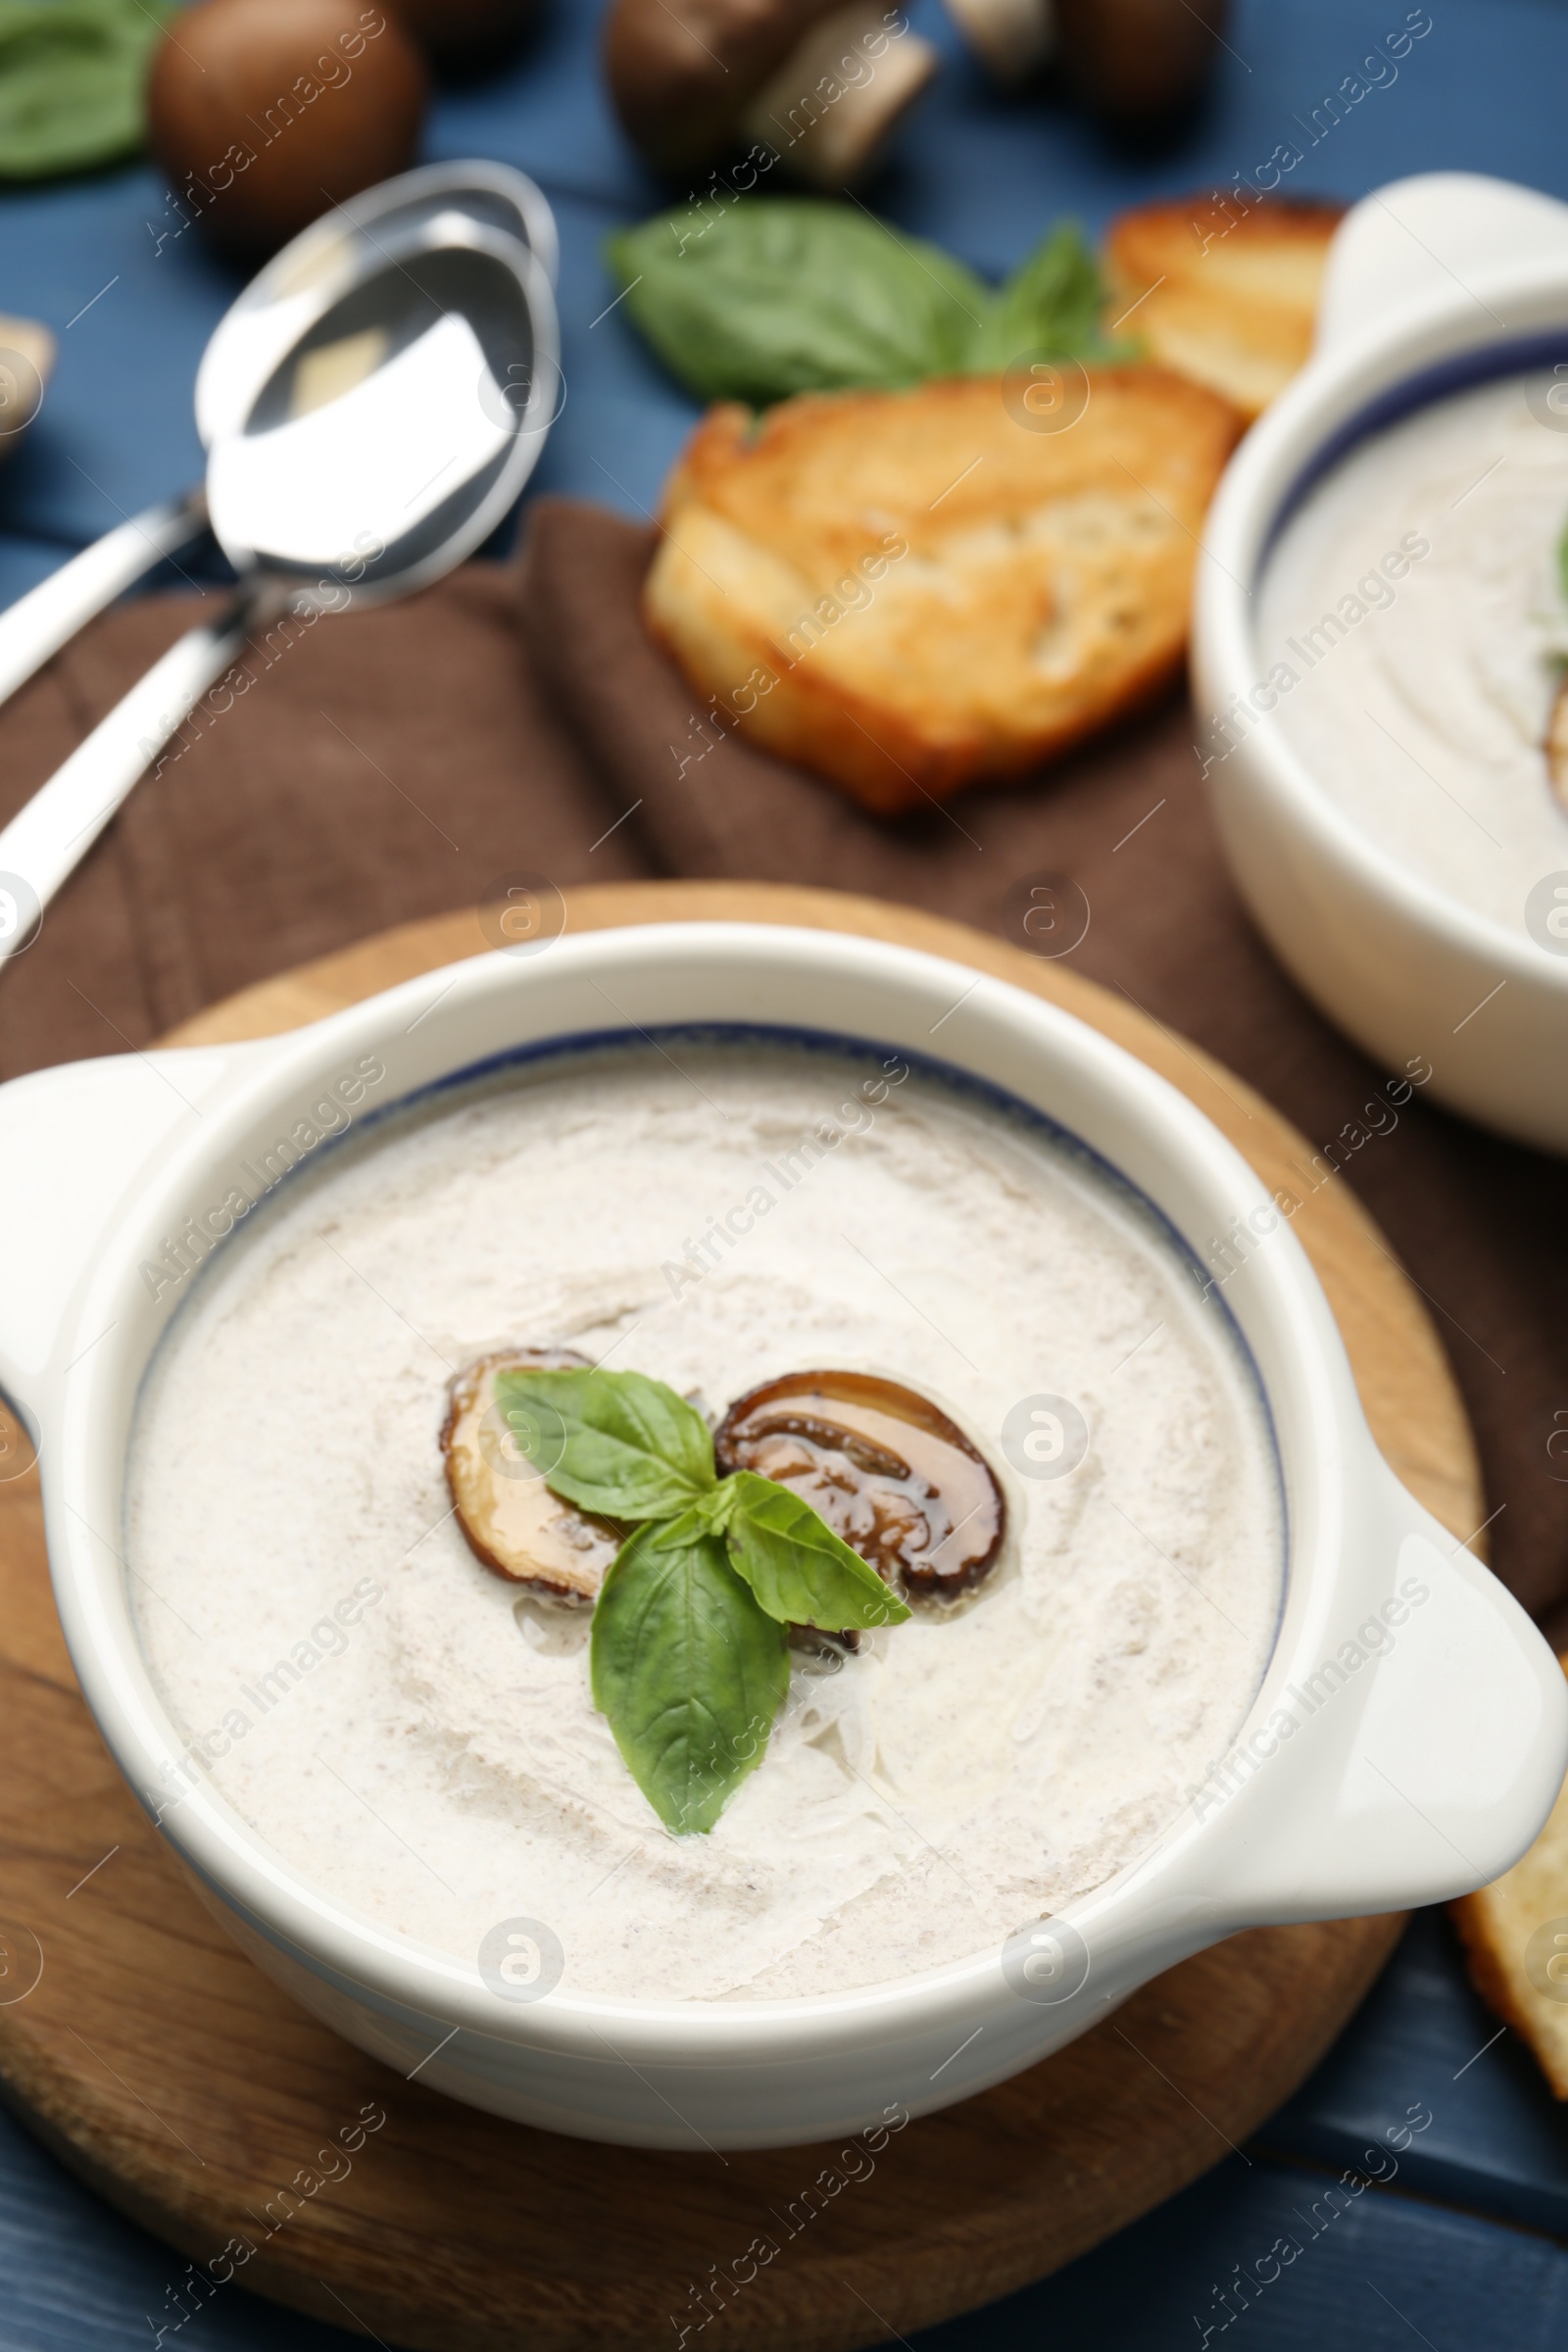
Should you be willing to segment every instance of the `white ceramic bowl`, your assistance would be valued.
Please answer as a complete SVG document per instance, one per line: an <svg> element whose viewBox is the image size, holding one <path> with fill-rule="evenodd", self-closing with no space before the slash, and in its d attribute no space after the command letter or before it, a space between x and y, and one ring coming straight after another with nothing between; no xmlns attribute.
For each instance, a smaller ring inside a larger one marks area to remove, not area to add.
<svg viewBox="0 0 1568 2352"><path fill-rule="evenodd" d="M1568 1152L1568 937L1560 956L1437 890L1361 832L1320 787L1264 704L1270 697L1255 638L1256 589L1273 537L1302 491L1354 442L1427 401L1494 375L1568 359L1568 206L1490 178L1444 172L1396 182L1359 203L1343 221L1331 250L1314 357L1240 444L1210 511L1195 605L1193 670L1201 761L1228 861L1250 910L1288 969L1319 1006L1392 1074L1430 1059L1430 1092L1455 1108L1526 1142ZM1215 758L1211 725L1240 700L1248 714L1236 750Z"/></svg>
<svg viewBox="0 0 1568 2352"><path fill-rule="evenodd" d="M1004 2079L1081 2032L1152 1973L1247 1925L1396 1908L1472 1887L1516 1859L1547 1814L1568 1759L1568 1692L1548 1649L1504 1589L1397 1484L1371 1443L1339 1336L1307 1260L1255 1175L1186 1099L1094 1031L1032 996L932 957L849 937L757 925L653 926L564 939L533 957L501 953L422 978L277 1041L75 1063L0 1088L0 1228L14 1239L0 1314L0 1380L40 1436L48 1544L60 1612L85 1696L126 1779L238 1942L310 2009L366 2049L462 2100L560 2132L657 2147L777 2145L868 2127L888 2110L928 2111ZM500 1054L606 1029L607 999L638 1025L743 1022L834 1034L926 1054L938 1025L946 1059L1054 1118L1124 1172L1194 1245L1241 1220L1256 1243L1225 1293L1256 1362L1276 1429L1289 1519L1288 1575L1276 1648L1232 1758L1149 1854L1039 1937L918 1977L838 1996L769 2003L640 2003L564 1993L517 2005L488 1990L477 1967L413 1944L343 1909L269 1849L203 1778L173 1804L182 1744L145 1672L119 1554L128 1430L144 1366L186 1288L143 1275L189 1217L212 1230L243 1159L258 1167L347 1073L380 1070L356 1098L355 1122ZM1323 1672L1349 1642L1367 1662Z"/></svg>

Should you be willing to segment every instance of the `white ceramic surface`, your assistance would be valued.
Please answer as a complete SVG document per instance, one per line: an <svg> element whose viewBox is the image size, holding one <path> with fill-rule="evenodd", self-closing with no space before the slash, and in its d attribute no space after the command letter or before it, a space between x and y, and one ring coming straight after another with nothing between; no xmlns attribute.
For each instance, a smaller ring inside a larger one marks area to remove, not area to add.
<svg viewBox="0 0 1568 2352"><path fill-rule="evenodd" d="M1431 1093L1454 1108L1528 1143L1568 1152L1568 937L1560 955L1444 895L1364 835L1318 785L1275 717L1265 714L1267 666L1255 643L1256 587L1278 524L1325 451L1359 437L1358 419L1400 408L1421 378L1433 397L1465 381L1568 358L1568 206L1497 180L1440 172L1395 182L1352 208L1332 246L1313 357L1241 443L1210 509L1195 605L1193 667L1200 758L1231 869L1251 912L1287 967L1325 1012L1393 1075L1421 1055L1432 1062ZM1210 728L1240 699L1251 714L1236 750L1216 758Z"/></svg>
<svg viewBox="0 0 1568 2352"><path fill-rule="evenodd" d="M125 1777L230 1930L266 1970L350 2039L460 2099L561 2132L658 2147L778 2145L866 2127L887 2109L931 2110L1005 2078L1083 2031L1152 1974L1243 1927L1427 1903L1479 1884L1511 1863L1540 1829L1568 1763L1568 1692L1548 1649L1502 1587L1399 1486L1371 1444L1337 1330L1302 1250L1249 1166L1182 1095L1093 1031L1032 996L933 957L845 936L715 923L650 927L563 939L534 955L498 954L421 978L290 1036L248 1046L130 1055L51 1070L0 1088L0 1229L14 1238L0 1307L0 1382L39 1435L48 1542L60 1613L87 1700ZM942 1057L1048 1113L1105 1156L1158 1204L1198 1256L1239 1217L1255 1243L1224 1294L1255 1358L1277 1431L1290 1528L1287 1585L1277 1645L1227 1776L1205 1789L1142 1861L1077 1904L1048 1940L859 1992L782 2003L643 2004L555 1993L528 2003L497 1998L478 1972L344 1912L270 1852L201 1778L180 1779L180 1744L141 1662L119 1553L127 1441L139 1378L196 1271L176 1284L144 1271L180 1232L222 1229L229 1191L303 1125L326 1093L352 1100L354 1124L497 1054L613 1027L735 1021L819 1031ZM1337 1679L1322 1668L1411 1579L1427 1591L1366 1663Z"/></svg>

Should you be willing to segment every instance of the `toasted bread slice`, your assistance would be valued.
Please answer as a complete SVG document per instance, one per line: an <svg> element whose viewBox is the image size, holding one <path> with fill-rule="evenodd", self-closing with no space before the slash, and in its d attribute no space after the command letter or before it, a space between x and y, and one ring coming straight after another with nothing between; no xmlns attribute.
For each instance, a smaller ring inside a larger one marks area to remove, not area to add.
<svg viewBox="0 0 1568 2352"><path fill-rule="evenodd" d="M1011 775L1039 763L1158 690L1180 665L1203 513L1241 422L1219 398L1158 369L1134 367L1067 376L1066 429L1035 429L1020 387L995 377L935 381L909 391L798 396L756 420L738 405L710 410L666 487L662 540L645 587L644 616L699 692L759 745L818 771L881 813L939 799L981 777Z"/></svg>
<svg viewBox="0 0 1568 2352"><path fill-rule="evenodd" d="M1330 204L1256 197L1249 207L1237 196L1220 191L1127 212L1110 224L1102 257L1111 293L1105 322L1125 334L1138 334L1156 363L1216 390L1251 419L1269 403L1309 355L1327 248L1344 209Z"/></svg>
<svg viewBox="0 0 1568 2352"><path fill-rule="evenodd" d="M1556 2098L1568 2101L1568 1788L1566 1784L1544 1830L1520 1862L1489 1886L1451 1905L1475 1984L1497 2015L1521 2034L1533 2049ZM1568 1657L1560 1661L1568 1674Z"/></svg>

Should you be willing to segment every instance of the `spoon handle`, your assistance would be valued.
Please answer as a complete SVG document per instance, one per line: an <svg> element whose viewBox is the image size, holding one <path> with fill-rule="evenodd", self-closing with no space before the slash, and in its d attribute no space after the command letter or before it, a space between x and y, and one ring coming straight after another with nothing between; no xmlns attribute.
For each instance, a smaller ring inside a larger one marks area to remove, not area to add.
<svg viewBox="0 0 1568 2352"><path fill-rule="evenodd" d="M208 688L231 666L244 649L254 606L242 599L216 621L203 623L187 632L104 718L0 834L0 964L32 942L43 910L164 747L178 730Z"/></svg>
<svg viewBox="0 0 1568 2352"><path fill-rule="evenodd" d="M208 527L205 494L199 489L131 517L78 554L0 614L0 702L5 700L86 623L160 562L197 538Z"/></svg>

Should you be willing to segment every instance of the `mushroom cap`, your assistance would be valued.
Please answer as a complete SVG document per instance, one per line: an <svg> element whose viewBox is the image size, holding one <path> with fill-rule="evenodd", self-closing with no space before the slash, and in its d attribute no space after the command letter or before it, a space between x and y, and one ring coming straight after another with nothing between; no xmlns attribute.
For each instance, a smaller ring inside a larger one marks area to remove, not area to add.
<svg viewBox="0 0 1568 2352"><path fill-rule="evenodd" d="M459 1526L474 1555L495 1574L553 1600L575 1604L592 1603L619 1546L621 1531L553 1494L543 1475L522 1450L496 1397L496 1378L510 1369L584 1369L586 1359L566 1348L519 1348L487 1354L458 1373L449 1386L450 1404L440 1443Z"/></svg>
<svg viewBox="0 0 1568 2352"><path fill-rule="evenodd" d="M391 15L369 32L358 0L200 0L173 19L150 64L147 95L150 143L157 159L219 242L248 256L274 249L333 205L406 169L413 158L427 90L426 69L411 36Z"/></svg>
<svg viewBox="0 0 1568 2352"><path fill-rule="evenodd" d="M1000 1559L1008 1522L1004 1494L991 1467L967 1436L929 1397L884 1376L840 1370L792 1373L754 1389L731 1404L714 1438L715 1460L721 1474L750 1469L801 1494L842 1539L910 1601L949 1602L982 1582Z"/></svg>
<svg viewBox="0 0 1568 2352"><path fill-rule="evenodd" d="M625 130L639 150L660 168L676 172L699 169L724 152L752 99L817 22L842 8L844 0L613 0L603 37L603 59L611 95Z"/></svg>

